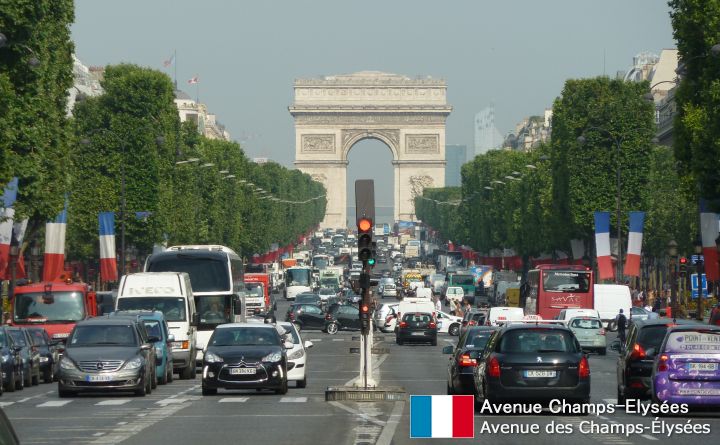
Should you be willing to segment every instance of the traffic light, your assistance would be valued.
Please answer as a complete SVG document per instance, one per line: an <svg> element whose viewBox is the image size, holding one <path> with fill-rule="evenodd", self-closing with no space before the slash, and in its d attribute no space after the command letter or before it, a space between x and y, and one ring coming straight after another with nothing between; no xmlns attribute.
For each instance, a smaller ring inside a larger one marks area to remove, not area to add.
<svg viewBox="0 0 720 445"><path fill-rule="evenodd" d="M370 305L367 301L362 301L360 306L360 310L359 314L360 318L362 333L366 335L369 334L370 328L370 319L371 313L370 309Z"/></svg>
<svg viewBox="0 0 720 445"><path fill-rule="evenodd" d="M370 257L367 262L369 266L374 267L376 263L376 242L372 240L371 244Z"/></svg>
<svg viewBox="0 0 720 445"><path fill-rule="evenodd" d="M687 275L687 271L688 259L685 257L681 257L679 260L679 266L680 276L684 279Z"/></svg>
<svg viewBox="0 0 720 445"><path fill-rule="evenodd" d="M363 262L363 265L370 264L370 259L373 258L372 249L372 233L373 223L372 219L366 217L362 217L357 220L358 236L358 259ZM374 258L373 263L374 265Z"/></svg>

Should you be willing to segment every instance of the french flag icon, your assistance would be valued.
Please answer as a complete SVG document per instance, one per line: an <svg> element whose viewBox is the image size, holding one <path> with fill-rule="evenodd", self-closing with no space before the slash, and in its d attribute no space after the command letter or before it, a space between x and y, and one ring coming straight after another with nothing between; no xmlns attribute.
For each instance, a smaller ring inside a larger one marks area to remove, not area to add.
<svg viewBox="0 0 720 445"><path fill-rule="evenodd" d="M474 396L470 395L410 395L410 438L474 438Z"/></svg>

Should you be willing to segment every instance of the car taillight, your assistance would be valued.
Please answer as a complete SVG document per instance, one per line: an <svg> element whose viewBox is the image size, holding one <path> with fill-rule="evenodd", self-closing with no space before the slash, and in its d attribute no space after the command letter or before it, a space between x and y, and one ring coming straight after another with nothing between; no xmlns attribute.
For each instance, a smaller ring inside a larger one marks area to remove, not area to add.
<svg viewBox="0 0 720 445"><path fill-rule="evenodd" d="M488 364L487 371L488 376L491 377L499 378L501 373L500 366L498 359L496 357L492 357Z"/></svg>
<svg viewBox="0 0 720 445"><path fill-rule="evenodd" d="M329 314L326 314L325 319L327 320L331 320L332 318L331 314L327 313Z"/></svg>
<svg viewBox="0 0 720 445"><path fill-rule="evenodd" d="M437 327L436 323L434 322L430 322L429 324L429 328L432 329L436 329Z"/></svg>
<svg viewBox="0 0 720 445"><path fill-rule="evenodd" d="M471 320L467 322L469 326L473 326L477 325L477 322L475 320Z"/></svg>
<svg viewBox="0 0 720 445"><path fill-rule="evenodd" d="M293 320L295 316L296 315L292 312L291 311L288 315L288 318L291 320Z"/></svg>
<svg viewBox="0 0 720 445"><path fill-rule="evenodd" d="M579 364L579 377L582 378L588 378L590 375L589 363L586 357L582 357L582 358Z"/></svg>
<svg viewBox="0 0 720 445"><path fill-rule="evenodd" d="M606 332L604 328L601 328L599 332L599 335L606 335Z"/></svg>
<svg viewBox="0 0 720 445"><path fill-rule="evenodd" d="M472 367L477 366L477 361L468 354L464 354L459 357L458 362L459 366L464 367Z"/></svg>
<svg viewBox="0 0 720 445"><path fill-rule="evenodd" d="M660 371L667 371L668 369L668 364L667 362L669 357L665 354L661 354L659 358L659 360L657 370Z"/></svg>
<svg viewBox="0 0 720 445"><path fill-rule="evenodd" d="M646 357L646 355L645 351L642 347L642 346L637 343L636 342L633 346L630 356L631 359L641 359Z"/></svg>
<svg viewBox="0 0 720 445"><path fill-rule="evenodd" d="M401 321L399 325L400 328L403 328L408 326L407 322L403 321Z"/></svg>

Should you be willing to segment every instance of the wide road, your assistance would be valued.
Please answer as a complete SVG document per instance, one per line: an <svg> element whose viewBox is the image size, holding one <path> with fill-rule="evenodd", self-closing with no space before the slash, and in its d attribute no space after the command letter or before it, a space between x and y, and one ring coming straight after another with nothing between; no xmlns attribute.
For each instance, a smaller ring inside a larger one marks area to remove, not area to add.
<svg viewBox="0 0 720 445"><path fill-rule="evenodd" d="M349 348L359 345L353 338L358 333L342 332L334 336L317 331L303 331L304 338L315 342L309 353L309 375L307 389L291 388L286 396L253 391L221 392L216 396L202 397L199 380L176 380L170 384L158 387L151 395L141 398L126 394L106 394L59 399L55 384L45 384L1 396L0 404L11 420L24 444L153 444L158 443L189 444L255 443L274 444L286 443L307 444L417 444L423 441L409 438L409 402L325 402L324 395L325 387L343 385L353 379L357 372L358 355L350 355ZM580 433L580 426L591 422L598 426L618 424L640 424L650 426L654 419L636 414L629 414L620 409L613 415L564 416L548 414L525 416L475 415L476 439L482 443L514 444L531 441L535 444L601 444L606 445L651 444L661 440L675 444L688 444L720 437L720 416L716 413L702 413L674 418L660 418L659 422L671 425L691 423L709 425L710 435L679 434L669 437L649 431L627 437L620 434ZM391 334L385 334L379 343L391 352L375 357L375 376L382 386L403 386L409 394L445 394L447 357L441 354L442 346L453 343L457 338L441 335L438 345L397 346ZM590 356L593 403L615 403L615 353L610 351L606 357ZM502 425L528 425L537 424L542 432L525 438L517 434L481 433L481 429ZM553 422L573 427L573 434L548 434L543 430ZM288 303L280 302L279 312L283 317ZM433 444L451 442L447 440L434 440Z"/></svg>

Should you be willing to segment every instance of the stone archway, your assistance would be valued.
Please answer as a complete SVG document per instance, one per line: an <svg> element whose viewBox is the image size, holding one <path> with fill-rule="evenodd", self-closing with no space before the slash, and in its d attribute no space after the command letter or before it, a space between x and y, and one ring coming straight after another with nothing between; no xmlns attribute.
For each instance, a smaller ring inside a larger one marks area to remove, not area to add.
<svg viewBox="0 0 720 445"><path fill-rule="evenodd" d="M296 145L295 166L323 184L327 191L328 207L322 227L346 227L346 186L348 154L353 145L364 139L376 139L385 143L391 150L393 159L395 208L394 220L414 220L414 197L426 187L443 187L445 182L445 121L452 109L446 102L446 85L444 81L430 78L412 79L400 75L367 71L348 75L328 76L321 79L299 79L294 82L295 100L289 110L295 121Z"/></svg>

